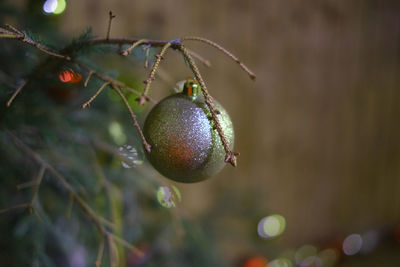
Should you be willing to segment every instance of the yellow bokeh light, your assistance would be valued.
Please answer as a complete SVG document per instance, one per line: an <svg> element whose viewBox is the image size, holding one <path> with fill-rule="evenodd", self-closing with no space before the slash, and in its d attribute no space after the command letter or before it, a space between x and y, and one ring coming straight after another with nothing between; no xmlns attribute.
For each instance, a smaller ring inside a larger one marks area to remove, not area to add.
<svg viewBox="0 0 400 267"><path fill-rule="evenodd" d="M286 221L284 217L280 215L276 214L275 214L263 218L259 223L258 226L258 232L260 236L266 238L270 238L275 237L283 233L286 227Z"/></svg>
<svg viewBox="0 0 400 267"><path fill-rule="evenodd" d="M54 9L53 14L56 14L57 15L62 13L62 11L63 13L66 7L66 1L64 0L57 0L57 6L55 10Z"/></svg>
<svg viewBox="0 0 400 267"><path fill-rule="evenodd" d="M109 125L108 129L109 133L113 140L116 144L121 145L125 143L127 139L127 138L120 123L116 121L112 121Z"/></svg>

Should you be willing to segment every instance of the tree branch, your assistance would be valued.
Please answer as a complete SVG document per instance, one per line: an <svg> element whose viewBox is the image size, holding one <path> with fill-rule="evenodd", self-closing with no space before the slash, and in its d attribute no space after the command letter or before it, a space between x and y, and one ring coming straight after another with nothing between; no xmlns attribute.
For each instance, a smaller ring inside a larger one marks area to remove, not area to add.
<svg viewBox="0 0 400 267"><path fill-rule="evenodd" d="M122 51L121 52L120 54L124 56L128 56L134 48L142 44L147 44L148 39L141 39L135 42L128 48Z"/></svg>
<svg viewBox="0 0 400 267"><path fill-rule="evenodd" d="M141 105L142 105L148 101L149 101L149 97L147 96L150 89L150 86L153 80L155 80L155 75L160 63L169 47L172 45L170 41L163 46L163 47L159 53L160 54L155 55L156 59L156 60L153 65L148 78L144 81L145 85L144 91L140 97L136 99L139 103Z"/></svg>
<svg viewBox="0 0 400 267"><path fill-rule="evenodd" d="M106 39L108 40L110 35L111 29L112 20L116 17L112 12L113 11L109 11L109 19L107 32Z"/></svg>
<svg viewBox="0 0 400 267"><path fill-rule="evenodd" d="M151 147L146 140L138 122L136 116L130 106L129 103L125 97L116 85L112 85L113 89L117 92L123 101L128 110L133 121L133 123L139 133L146 151L150 153L151 149Z"/></svg>
<svg viewBox="0 0 400 267"><path fill-rule="evenodd" d="M25 80L15 91L12 95L8 101L6 105L8 107L10 107L12 103L15 98L21 91L25 86L27 83Z"/></svg>
<svg viewBox="0 0 400 267"><path fill-rule="evenodd" d="M110 84L110 82L106 81L108 82L104 82L101 86L91 98L82 105L83 110L84 109L88 106L90 106L91 102L97 97L106 86Z"/></svg>
<svg viewBox="0 0 400 267"><path fill-rule="evenodd" d="M5 132L10 136L14 143L30 157L42 166L39 175L43 172L42 168L49 171L52 175L52 177L56 178L65 189L69 192L71 196L77 203L83 212L90 221L92 221L101 234L105 237L116 241L120 243L125 247L131 250L139 256L143 256L143 252L137 248L121 238L108 231L105 227L115 228L114 224L110 222L102 217L96 214L83 199L76 194L73 189L64 177L55 169L50 165L38 154L25 144L22 141L9 131ZM17 209L26 208L31 208L33 203L25 203L17 205L4 209L0 210L0 214L6 212ZM33 208L33 210L36 216L40 217Z"/></svg>
<svg viewBox="0 0 400 267"><path fill-rule="evenodd" d="M241 68L249 75L252 80L256 79L256 75L242 62L239 59L239 58L229 51L220 45L212 41L205 38L199 37L187 36L189 37L184 37L182 38L182 42L185 41L199 41L207 44L218 49L220 51L225 54L237 63L238 63Z"/></svg>
<svg viewBox="0 0 400 267"><path fill-rule="evenodd" d="M95 76L99 79L105 82L107 82L112 86L116 86L120 88L124 89L136 95L140 96L141 94L140 92L134 89L129 87L129 86L122 82L106 75L98 72L89 67L81 62L74 60L73 62L80 67L84 69L88 72L88 76L85 81L86 86L91 76ZM150 102L155 103L157 102L153 98L148 98Z"/></svg>
<svg viewBox="0 0 400 267"><path fill-rule="evenodd" d="M220 137L226 153L225 162L229 162L232 166L237 167L237 161L236 157L240 154L231 150L223 132L221 125L217 116L218 111L215 109L212 98L208 92L204 81L195 62L185 47L181 44L180 50L184 56L193 72L202 89L202 92L204 96L206 105L207 105L211 113L213 119L215 123L215 127Z"/></svg>

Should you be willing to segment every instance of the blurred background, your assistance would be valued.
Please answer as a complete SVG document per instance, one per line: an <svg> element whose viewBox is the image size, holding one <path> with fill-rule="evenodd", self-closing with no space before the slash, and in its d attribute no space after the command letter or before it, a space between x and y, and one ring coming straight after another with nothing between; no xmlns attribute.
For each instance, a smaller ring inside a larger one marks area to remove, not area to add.
<svg viewBox="0 0 400 267"><path fill-rule="evenodd" d="M201 36L215 41L234 53L257 74L254 82L234 62L218 51L201 43L187 42L187 46L212 62L211 68L200 67L210 92L229 112L235 127L235 150L241 152L236 169L227 165L216 177L197 184L177 184L160 176L146 161L135 129L131 126L128 114L113 93L105 93L94 102L90 110L80 110L80 106L102 83L91 81L93 87L86 90L81 84L65 85L51 80L51 73L57 79L60 70L72 70L57 63L37 70L37 66L49 65L45 55L26 45L12 40L0 40L1 136L1 209L30 198L29 191L15 191L15 185L31 180L38 167L12 144L8 130L33 147L65 174L75 177L71 182L99 212L107 217L109 206L104 190L98 189L91 165L94 156L115 187L122 237L148 251L147 256L138 260L127 252L120 260L121 266L241 266L248 267L269 266L400 266L400 128L397 124L400 110L400 1L301 1L297 0L277 1L202 0L126 1L119 0L53 1L5 0L0 5L0 21L34 33L60 49L91 26L95 37L106 37L109 10L117 15L112 24L111 37L132 37L170 40L184 36ZM52 266L92 266L97 252L96 232L92 229L90 238L81 232L93 228L76 207L76 218L64 219L69 196L48 178L49 182L40 187L41 212L49 216L47 223L54 226L54 234L48 235L32 230L46 228L25 211L0 214L0 260L7 266ZM114 46L80 56L108 74L142 91L149 69L143 69L144 52L140 49L127 59L119 56ZM171 49L162 63L159 76L153 84L151 96L160 99L170 94L175 83L192 75L180 55ZM123 168L116 158L96 149L91 152L70 136L97 140L136 157L133 168ZM35 80L16 99L12 107L6 110L5 104L22 77ZM175 194L176 206L167 208L156 201L164 189ZM133 96L130 101L142 122L152 105L142 108L135 105ZM44 235L43 247L31 255L32 241ZM47 245L67 239L62 248L50 250ZM66 97L59 91L61 87L74 95ZM109 265L106 254L102 266Z"/></svg>

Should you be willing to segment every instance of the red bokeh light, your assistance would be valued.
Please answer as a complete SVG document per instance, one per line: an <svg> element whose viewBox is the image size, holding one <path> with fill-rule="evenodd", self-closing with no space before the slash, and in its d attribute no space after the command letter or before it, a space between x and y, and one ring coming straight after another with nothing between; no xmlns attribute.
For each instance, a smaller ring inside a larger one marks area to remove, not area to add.
<svg viewBox="0 0 400 267"><path fill-rule="evenodd" d="M261 256L254 256L246 260L242 266L243 267L266 267L268 263L268 261L265 257Z"/></svg>
<svg viewBox="0 0 400 267"><path fill-rule="evenodd" d="M68 83L77 83L81 81L82 79L82 75L78 73L71 69L66 69L68 70L61 71L59 74L59 78L61 82Z"/></svg>

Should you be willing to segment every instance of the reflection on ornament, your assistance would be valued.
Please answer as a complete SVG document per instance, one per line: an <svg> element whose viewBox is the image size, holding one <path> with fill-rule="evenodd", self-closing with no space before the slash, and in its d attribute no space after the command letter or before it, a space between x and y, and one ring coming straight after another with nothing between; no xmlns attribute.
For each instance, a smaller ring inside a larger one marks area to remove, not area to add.
<svg viewBox="0 0 400 267"><path fill-rule="evenodd" d="M197 83L192 79L188 79L185 84L181 93L174 94L162 100L151 110L146 119L144 126L144 134L147 141L151 146L151 152L146 154L151 163L160 173L166 177L179 182L189 183L201 181L213 176L219 172L225 165L225 151L219 136L217 130L213 128L214 123L211 117L211 114L205 102L203 96L198 92L201 90ZM214 101L214 106L221 113L217 115L226 138L231 148L233 146L234 138L234 133L232 123L228 114L220 104Z"/></svg>

